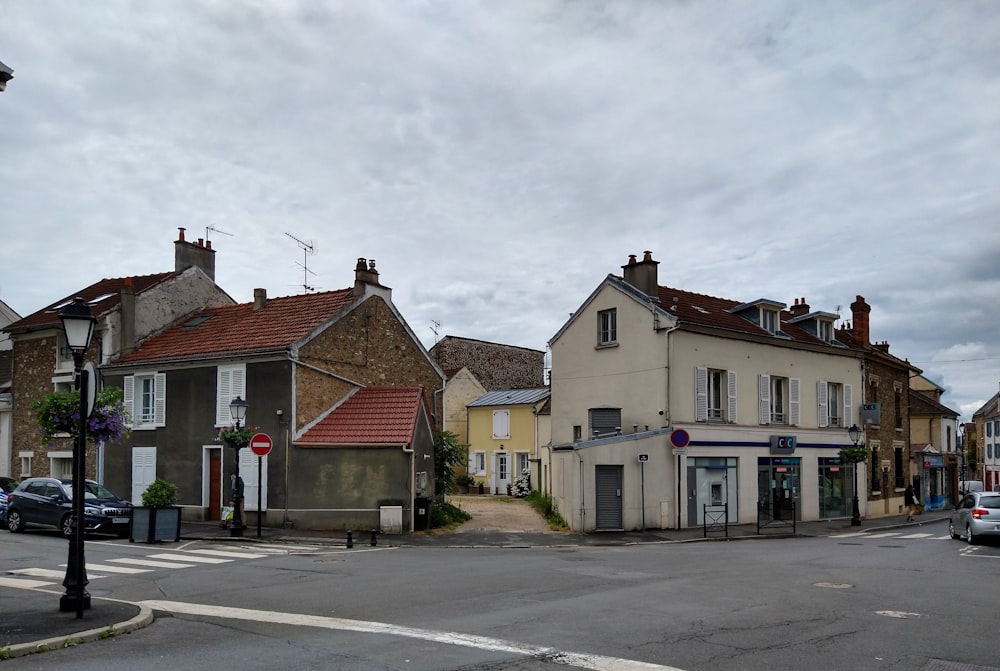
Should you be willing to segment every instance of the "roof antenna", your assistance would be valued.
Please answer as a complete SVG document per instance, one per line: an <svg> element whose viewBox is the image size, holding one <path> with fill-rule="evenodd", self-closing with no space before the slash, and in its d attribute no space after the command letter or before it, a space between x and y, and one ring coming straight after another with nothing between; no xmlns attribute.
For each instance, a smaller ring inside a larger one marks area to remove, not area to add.
<svg viewBox="0 0 1000 671"><path fill-rule="evenodd" d="M307 268L307 256L315 253L315 247L312 241L304 241L287 232L283 233L295 241L303 251L303 263L298 264L303 270L303 282L300 286L304 292L316 291L317 287L311 286L307 283L308 276L317 274Z"/></svg>
<svg viewBox="0 0 1000 671"><path fill-rule="evenodd" d="M208 242L210 238L209 237L209 231L213 231L230 236L234 236L234 234L224 231L215 227L214 224L210 224L210 225L206 227L205 238L206 242Z"/></svg>
<svg viewBox="0 0 1000 671"><path fill-rule="evenodd" d="M432 324L431 329L435 336L435 345L438 341L439 332L438 331L441 325L441 322L435 320L431 320Z"/></svg>

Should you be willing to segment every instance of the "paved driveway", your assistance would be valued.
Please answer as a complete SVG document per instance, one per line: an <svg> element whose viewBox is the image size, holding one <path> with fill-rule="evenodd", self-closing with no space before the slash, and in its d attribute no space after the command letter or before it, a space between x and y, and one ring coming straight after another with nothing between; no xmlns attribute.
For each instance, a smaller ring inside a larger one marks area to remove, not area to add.
<svg viewBox="0 0 1000 671"><path fill-rule="evenodd" d="M456 495L447 497L449 502L470 514L473 518L454 529L453 533L465 533L487 531L527 532L551 532L546 520L540 515L524 500L509 497L485 495Z"/></svg>

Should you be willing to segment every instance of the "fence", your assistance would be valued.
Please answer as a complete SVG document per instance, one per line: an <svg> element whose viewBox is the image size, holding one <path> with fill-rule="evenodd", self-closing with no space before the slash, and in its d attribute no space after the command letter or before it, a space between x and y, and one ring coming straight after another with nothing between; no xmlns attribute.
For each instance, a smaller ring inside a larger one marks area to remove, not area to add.
<svg viewBox="0 0 1000 671"><path fill-rule="evenodd" d="M761 534L763 530L771 530L775 529L786 530L790 526L792 533L796 533L797 501L791 500L787 506L773 506L769 499L758 500L757 515L757 535Z"/></svg>
<svg viewBox="0 0 1000 671"><path fill-rule="evenodd" d="M728 538L728 504L720 505L714 505L703 504L703 537L707 538L710 532L716 533L721 531Z"/></svg>

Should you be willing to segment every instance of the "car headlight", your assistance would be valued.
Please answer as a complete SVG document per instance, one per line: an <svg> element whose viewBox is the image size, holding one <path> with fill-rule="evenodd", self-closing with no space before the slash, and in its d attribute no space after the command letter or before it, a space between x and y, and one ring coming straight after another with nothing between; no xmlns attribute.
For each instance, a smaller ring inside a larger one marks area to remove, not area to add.
<svg viewBox="0 0 1000 671"><path fill-rule="evenodd" d="M95 507L85 506L84 511L85 515L100 515L102 511L100 508Z"/></svg>

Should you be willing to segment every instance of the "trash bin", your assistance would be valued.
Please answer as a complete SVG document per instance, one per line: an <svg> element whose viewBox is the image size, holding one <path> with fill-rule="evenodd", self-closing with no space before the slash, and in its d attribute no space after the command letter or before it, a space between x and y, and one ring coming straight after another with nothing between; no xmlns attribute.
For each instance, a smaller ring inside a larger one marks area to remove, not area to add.
<svg viewBox="0 0 1000 671"><path fill-rule="evenodd" d="M423 531L428 529L430 524L430 516L432 499L429 497L419 496L414 499L414 531Z"/></svg>

